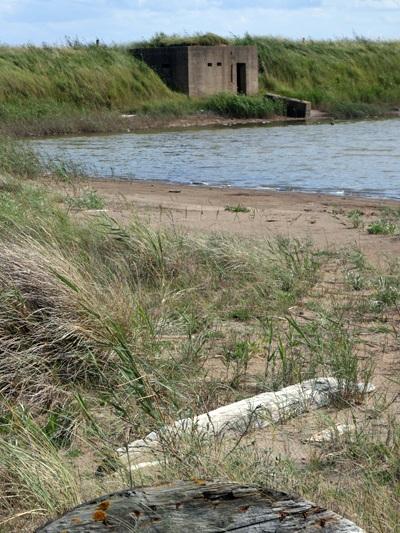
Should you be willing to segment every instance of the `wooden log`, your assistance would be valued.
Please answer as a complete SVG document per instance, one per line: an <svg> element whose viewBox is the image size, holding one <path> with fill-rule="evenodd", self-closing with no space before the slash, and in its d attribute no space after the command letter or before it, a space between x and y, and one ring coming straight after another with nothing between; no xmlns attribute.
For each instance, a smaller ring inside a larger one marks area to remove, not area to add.
<svg viewBox="0 0 400 533"><path fill-rule="evenodd" d="M126 533L130 531L184 533L195 532L218 533L231 531L255 533L290 532L305 531L309 533L333 532L360 533L364 531L352 523L332 512L301 498L251 485L241 485L233 483L193 481L191 482L179 482L172 485L128 490L103 497L84 504L67 513L62 517L36 530L36 533L87 533L91 532Z"/></svg>
<svg viewBox="0 0 400 533"><path fill-rule="evenodd" d="M334 378L318 378L287 387L277 392L267 392L217 409L194 417L180 420L155 432L148 434L145 438L134 441L125 448L119 448L117 452L121 460L130 466L137 462L146 451L158 451L163 432L166 435L178 432L195 430L204 434L215 435L220 435L226 432L248 430L252 427L263 428L274 422L280 422L290 417L297 416L313 408L319 408L330 404L335 397L340 394L342 385ZM368 393L373 391L374 387L369 384L357 384L357 390L361 393Z"/></svg>

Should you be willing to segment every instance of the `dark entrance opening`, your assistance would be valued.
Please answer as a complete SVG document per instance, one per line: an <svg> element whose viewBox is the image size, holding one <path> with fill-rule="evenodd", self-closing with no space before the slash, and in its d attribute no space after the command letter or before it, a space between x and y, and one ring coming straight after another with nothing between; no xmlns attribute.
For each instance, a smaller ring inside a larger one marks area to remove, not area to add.
<svg viewBox="0 0 400 533"><path fill-rule="evenodd" d="M237 92L240 94L246 94L246 64L244 63L237 63Z"/></svg>

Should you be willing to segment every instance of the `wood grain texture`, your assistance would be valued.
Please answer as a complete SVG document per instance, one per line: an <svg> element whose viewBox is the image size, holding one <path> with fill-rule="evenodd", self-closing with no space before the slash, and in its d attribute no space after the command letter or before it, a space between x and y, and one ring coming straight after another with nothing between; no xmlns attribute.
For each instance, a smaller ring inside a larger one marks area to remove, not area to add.
<svg viewBox="0 0 400 533"><path fill-rule="evenodd" d="M256 486L198 480L189 482L180 482L165 486L128 490L103 497L81 505L58 519L38 529L36 533L54 533L93 532L124 533L133 531L148 532L196 532L218 533L232 531L258 533L278 533L299 531L325 533L335 532L358 533L364 531L354 524L332 512L300 498Z"/></svg>
<svg viewBox="0 0 400 533"><path fill-rule="evenodd" d="M309 410L323 407L330 404L334 398L340 395L342 385L337 379L330 377L313 379L284 388L279 391L263 393L231 404L220 407L210 412L177 421L172 425L150 433L143 439L137 440L129 444L127 448L119 448L117 452L121 461L130 467L138 462L142 462L143 453L150 450L154 452L158 450L162 433L171 434L195 430L202 434L216 435L220 436L228 432L241 432L256 428L268 427L271 423L281 422L291 417L297 416ZM360 393L369 393L374 391L373 385L360 383L356 387Z"/></svg>

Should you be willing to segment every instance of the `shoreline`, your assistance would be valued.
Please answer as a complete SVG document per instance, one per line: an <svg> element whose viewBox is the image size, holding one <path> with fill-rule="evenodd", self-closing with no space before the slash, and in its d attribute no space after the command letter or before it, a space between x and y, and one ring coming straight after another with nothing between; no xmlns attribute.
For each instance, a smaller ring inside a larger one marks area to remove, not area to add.
<svg viewBox="0 0 400 533"><path fill-rule="evenodd" d="M377 120L388 120L400 118L400 111L385 112L380 115L348 118L335 118L328 113L317 109L312 109L310 118L296 118L285 116L275 116L267 118L233 118L209 114L197 114L180 117L170 117L130 115L120 115L127 121L129 133L141 133L155 131L162 131L210 128L265 126L284 126L292 124L314 124L330 122L336 123L349 122L355 122ZM131 128L137 128L132 131Z"/></svg>
<svg viewBox="0 0 400 533"><path fill-rule="evenodd" d="M131 222L135 217L142 218L156 228L179 228L184 231L203 234L216 232L250 238L271 238L282 236L303 240L308 238L318 247L330 250L336 250L347 247L362 250L373 263L378 264L387 256L397 257L400 253L400 235L370 235L365 228L381 216L384 209L399 212L400 200L346 196L342 197L319 193L287 192L238 188L219 188L162 182L101 180L95 179L81 183L82 188L92 188L104 201L105 207L101 211L123 224ZM354 227L351 217L351 212L359 212L363 222L363 227ZM97 216L99 211L86 211L84 216ZM242 209L235 212L237 205ZM60 186L52 184L59 190Z"/></svg>
<svg viewBox="0 0 400 533"><path fill-rule="evenodd" d="M149 131L165 130L166 131L178 129L191 129L216 128L252 126L277 126L291 124L302 124L331 120L331 117L324 113L315 110L314 115L307 119L282 116L277 116L261 118L236 118L210 114L197 114L180 117L134 116L127 116L121 115L121 117L126 119L130 129L135 128L129 133L141 133Z"/></svg>
<svg viewBox="0 0 400 533"><path fill-rule="evenodd" d="M60 122L45 118L42 123L37 121L33 124L23 126L21 131L16 123L3 123L0 134L28 140L33 139L42 139L60 137L89 136L102 136L135 133L139 134L144 133L227 128L252 127L278 127L297 124L299 125L369 121L374 120L392 120L400 117L400 111L387 112L377 115L342 118L335 118L330 114L313 108L310 118L296 118L284 116L277 116L261 118L235 118L209 113L198 113L180 116L160 115L121 114L111 113L100 116L84 115L77 117L62 117Z"/></svg>
<svg viewBox="0 0 400 533"><path fill-rule="evenodd" d="M140 187L141 184L149 184L151 188L158 186L168 188L209 190L222 191L235 191L240 196L246 197L254 195L266 196L264 193L272 195L298 195L312 198L317 196L328 200L338 199L360 201L360 202L371 201L386 203L400 203L400 192L398 197L382 196L377 196L355 192L356 193L348 192L330 192L315 190L278 189L273 187L252 187L224 184L219 186L214 184L212 185L206 182L200 182L186 183L178 181L170 180L124 178L118 177L113 178L93 176L87 176L85 179L87 183L128 184L132 183Z"/></svg>
<svg viewBox="0 0 400 533"><path fill-rule="evenodd" d="M294 124L321 123L333 120L330 116L315 109L314 116L308 119L279 116L260 118L232 118L208 113L202 114L193 114L181 116L127 115L121 114L113 117L110 123L104 128L101 121L90 127L73 125L71 129L54 128L51 123L45 129L39 125L37 130L23 133L13 132L13 128L8 125L2 133L6 135L10 134L18 138L29 140L62 137L95 136L101 136L125 134L141 134L145 133L209 129L219 129L239 127L258 127L265 126L276 127Z"/></svg>
<svg viewBox="0 0 400 533"><path fill-rule="evenodd" d="M375 207L380 206L393 205L400 208L400 198L381 197L369 196L361 194L349 194L339 195L323 192L313 191L279 190L273 188L269 189L263 188L251 188L235 186L218 186L198 183L188 184L174 181L162 180L129 179L88 177L85 181L86 184L96 184L95 188L108 191L112 188L116 188L118 193L124 191L128 192L128 189L136 189L137 192L147 192L175 194L186 192L195 191L196 196L202 196L201 193L204 193L204 197L208 197L212 192L221 193L228 197L231 196L241 197L245 199L250 199L252 204L258 198L268 197L277 199L285 197L290 201L296 200L300 200L306 203L315 201L316 198L321 201L336 203L345 202L353 206L368 204Z"/></svg>

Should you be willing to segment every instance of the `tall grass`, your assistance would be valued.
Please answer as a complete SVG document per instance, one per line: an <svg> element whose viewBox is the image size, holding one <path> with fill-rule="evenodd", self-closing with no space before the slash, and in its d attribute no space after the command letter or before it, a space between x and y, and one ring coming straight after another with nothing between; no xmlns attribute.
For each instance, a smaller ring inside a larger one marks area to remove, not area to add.
<svg viewBox="0 0 400 533"><path fill-rule="evenodd" d="M366 39L323 41L307 40L303 41L268 37L247 36L234 41L238 44L251 44L257 46L260 63L260 80L263 88L290 96L311 100L315 106L334 111L344 115L344 107L347 103L347 117L351 110L350 104L355 104L356 113L378 112L377 105L384 106L398 105L400 101L400 78L399 71L400 43L396 41L374 41Z"/></svg>
<svg viewBox="0 0 400 533"><path fill-rule="evenodd" d="M2 46L0 50L0 118L3 130L19 133L38 133L38 123L43 123L42 133L67 132L73 128L90 131L101 128L99 123L103 120L103 131L113 127L118 118L112 113L129 111L143 102L171 97L171 92L154 72L143 63L137 60L126 50L114 47L98 46L84 46L79 44L59 48L27 46L16 48Z"/></svg>
<svg viewBox="0 0 400 533"><path fill-rule="evenodd" d="M339 406L350 416L381 420L383 410L371 403L358 407L363 398L354 394L354 382L370 379L370 355L361 349L374 344L363 342L358 319L389 331L373 354L379 357L391 345L398 346L399 264L382 271L367 270L363 256L356 252L340 258L344 272L356 271L365 278L365 290L358 283L355 301L348 285L336 284L332 302L319 284L323 262L339 258L316 250L310 242L280 237L273 240L242 238L219 233L190 234L177 228L156 229L136 217L122 224L103 213L86 214L94 199L71 208L70 186L77 198L84 198L86 183L68 182L68 165L61 167L62 188L47 187L53 165L34 159L29 151L7 139L0 146L0 174L9 174L0 180L0 530L32 530L32 517L39 515L48 518L83 499L131 484L190 477L215 477L258 482L287 490L296 490L324 505L329 505L378 531L380 509L385 509L387 531L397 522L398 421L390 421L388 434L369 436L359 429L357 442L335 443L335 452L308 457L299 465L291 459L272 455L273 440L262 435L263 449L258 435L241 435L238 441L210 441L195 435L184 435L163 443L163 463L157 473L132 473L130 480L107 476L119 468L115 450L175 420L204 412L267 390L274 390L307 378L322 375L335 375L343 386ZM308 430L307 415L299 424ZM339 295L347 300L338 305ZM344 466L346 475L338 474Z"/></svg>
<svg viewBox="0 0 400 533"><path fill-rule="evenodd" d="M37 118L65 105L98 109L126 109L137 103L153 98L168 96L170 92L151 69L124 50L102 46L82 46L58 48L26 46L18 48L0 47L0 115L3 119L14 112L16 116L23 111L17 105L19 101L29 99L30 105L27 111Z"/></svg>
<svg viewBox="0 0 400 533"><path fill-rule="evenodd" d="M170 35L161 32L155 34L152 38L146 41L134 43L132 46L137 47L155 47L178 46L205 46L224 45L229 44L230 40L210 32L203 34L199 33L192 35L184 35L184 36L176 34Z"/></svg>
<svg viewBox="0 0 400 533"><path fill-rule="evenodd" d="M0 115L1 129L19 135L121 130L127 127L118 114L142 111L155 115L173 114L178 115L196 112L205 106L213 111L227 113L225 102L210 100L208 104L189 101L168 89L154 71L132 56L129 50L132 46L95 46L73 42L61 48L26 46L17 48L4 46L0 48ZM315 106L332 112L342 118L381 114L400 102L399 56L400 46L399 42L376 42L363 39L328 41L297 41L267 37L246 36L242 38L226 39L211 34L190 36L183 36L159 34L146 43L135 43L141 46L165 46L177 44L251 44L257 46L260 63L260 76L261 88L287 95L311 100ZM248 115L238 101L229 105L228 114ZM252 102L250 116L266 116L260 103Z"/></svg>
<svg viewBox="0 0 400 533"><path fill-rule="evenodd" d="M274 115L283 114L281 106L262 96L258 96L250 97L242 95L224 94L220 94L209 98L204 104L205 108L219 115L237 118L266 118Z"/></svg>
<svg viewBox="0 0 400 533"><path fill-rule="evenodd" d="M68 466L60 460L57 450L43 430L26 410L22 406L17 407L9 404L2 404L0 408L7 406L7 411L0 410L2 421L0 425L0 482L2 489L0 495L0 528L8 523L13 528L13 520L1 520L1 516L17 514L23 505L26 514L31 519L37 515L42 516L59 513L79 503L79 486L77 478Z"/></svg>
<svg viewBox="0 0 400 533"><path fill-rule="evenodd" d="M390 109L393 105L398 106L400 99L399 59L400 45L399 41L374 41L363 38L327 41L281 39L279 38L247 35L245 37L225 40L226 44L253 45L257 47L259 57L261 90L267 90L290 96L309 100L316 106L331 112L341 118L358 118L370 115L378 115ZM161 34L147 42L147 46L167 46L183 44L196 44L201 41L201 36L185 37L174 35L168 36Z"/></svg>
<svg viewBox="0 0 400 533"><path fill-rule="evenodd" d="M42 166L39 159L35 153L24 145L18 144L12 139L5 137L0 137L0 171L3 178L9 176L20 178L37 178L42 170Z"/></svg>

